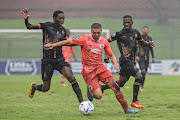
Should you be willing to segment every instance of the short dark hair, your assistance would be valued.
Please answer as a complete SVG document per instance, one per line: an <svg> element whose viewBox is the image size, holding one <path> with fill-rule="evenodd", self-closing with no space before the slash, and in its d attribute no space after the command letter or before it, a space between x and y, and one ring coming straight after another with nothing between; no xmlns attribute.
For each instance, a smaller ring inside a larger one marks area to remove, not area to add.
<svg viewBox="0 0 180 120"><path fill-rule="evenodd" d="M102 28L100 23L93 23L91 26L91 30L93 28L97 29Z"/></svg>
<svg viewBox="0 0 180 120"><path fill-rule="evenodd" d="M132 21L132 16L128 15L126 15L122 18L124 19L125 18L130 18Z"/></svg>
<svg viewBox="0 0 180 120"><path fill-rule="evenodd" d="M149 28L148 26L144 26L143 29L146 28L150 29Z"/></svg>
<svg viewBox="0 0 180 120"><path fill-rule="evenodd" d="M60 10L58 10L53 13L53 17L55 18L59 15L57 14L63 13L64 15L64 12Z"/></svg>

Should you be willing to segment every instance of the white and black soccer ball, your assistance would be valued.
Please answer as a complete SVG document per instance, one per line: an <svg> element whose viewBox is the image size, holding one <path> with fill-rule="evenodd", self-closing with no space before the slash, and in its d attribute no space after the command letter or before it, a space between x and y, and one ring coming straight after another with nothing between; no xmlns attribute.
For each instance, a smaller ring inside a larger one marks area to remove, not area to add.
<svg viewBox="0 0 180 120"><path fill-rule="evenodd" d="M89 115L93 113L94 109L94 108L93 104L89 101L84 101L80 103L79 108L80 113L84 115Z"/></svg>

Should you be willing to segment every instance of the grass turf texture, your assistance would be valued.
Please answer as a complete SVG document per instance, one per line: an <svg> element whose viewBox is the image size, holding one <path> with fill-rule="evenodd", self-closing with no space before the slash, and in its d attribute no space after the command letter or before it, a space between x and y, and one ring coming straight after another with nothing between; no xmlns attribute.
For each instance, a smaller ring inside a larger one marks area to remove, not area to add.
<svg viewBox="0 0 180 120"><path fill-rule="evenodd" d="M53 76L52 81L51 88L48 92L44 93L36 91L34 98L30 99L28 96L28 92L31 82L35 81L38 84L42 83L40 75L34 76L25 76L0 76L0 119L9 119L18 120L23 119L27 120L29 119L48 120L52 119L71 120L91 120L95 119L98 120L110 120L108 119L117 120L167 120L178 120L180 116L180 99L179 95L180 91L179 76L152 76L148 75L145 84L145 91L139 93L139 100L145 107L144 109L140 110L138 114L131 115L129 114L124 114L123 109L117 101L115 97L113 92L110 90L105 91L102 100L94 100L92 103L94 104L95 110L93 114L89 116L84 116L79 113L79 104L75 94L70 86L64 87L60 87L60 76ZM132 77L126 84L122 90L130 106L132 98L132 85L134 80ZM84 100L88 100L86 94L86 86L83 80L81 75L77 75L76 78L78 81L83 94ZM117 80L119 76L115 76ZM125 88L129 85L129 89Z"/></svg>
<svg viewBox="0 0 180 120"><path fill-rule="evenodd" d="M179 51L180 39L179 41L180 36L179 32L180 26L180 20L178 19L169 19L169 21L168 25L157 25L157 20L155 19L133 19L134 23L133 28L137 28L142 34L142 27L146 25L150 27L150 36L152 36L153 40L155 43L155 58L160 60L163 59L170 59L171 57L171 50L174 54L174 59L180 59L180 54L177 52ZM25 59L29 59L33 58L40 59L42 55L42 33L36 34L38 33L32 34L25 34L17 35L9 34L5 36L1 34L0 35L1 44L0 45L0 57L5 59L9 58L14 59L21 58ZM120 31L123 27L122 22L122 18L119 19L115 18L114 19L106 18L66 18L65 21L64 25L66 28L77 29L89 29L91 24L95 22L98 22L102 24L104 30L105 29L110 29L111 35L116 31ZM26 29L23 19L15 19L11 20L7 19L1 19L0 21L1 27L1 29ZM30 18L29 20L31 24L36 24L40 22L52 21L52 19L40 19ZM111 47L114 53L118 58L120 54L117 47L116 42L112 42L114 43L111 43ZM11 45L12 46L10 50L7 50L8 46L8 40L10 41ZM75 47L76 52L79 53L80 51L80 47ZM77 53L77 58L81 60L81 55ZM8 51L11 51L9 55L8 57ZM172 49L171 47L171 43L173 47ZM173 44L172 40L174 40Z"/></svg>

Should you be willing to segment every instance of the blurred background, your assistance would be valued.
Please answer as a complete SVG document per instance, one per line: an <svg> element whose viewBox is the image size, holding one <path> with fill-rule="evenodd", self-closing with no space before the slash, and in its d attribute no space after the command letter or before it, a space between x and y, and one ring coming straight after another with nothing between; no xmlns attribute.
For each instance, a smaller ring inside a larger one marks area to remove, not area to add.
<svg viewBox="0 0 180 120"><path fill-rule="evenodd" d="M134 23L133 28L138 29L142 34L142 27L146 25L151 29L149 34L153 39L156 45L155 50L155 58L159 60L166 59L180 59L179 49L180 43L180 4L180 0L110 0L46 0L0 0L0 29L19 29L26 29L23 18L20 12L22 8L28 8L30 16L29 19L30 23L35 24L42 22L52 21L52 15L55 10L63 10L65 14L65 20L64 27L71 29L89 29L91 24L95 22L101 23L104 29L110 29L110 35L117 31L119 31L123 28L122 23L122 17L127 14L132 16ZM8 33L0 32L0 39L1 42L0 47L0 58L3 59L40 59L42 56L42 33L15 33L17 32ZM120 55L117 47L116 42L111 44L112 48L117 57ZM74 47L77 53L78 59L81 59L81 55L79 53L79 47ZM79 34L74 33L70 35L73 37L77 37L83 33Z"/></svg>

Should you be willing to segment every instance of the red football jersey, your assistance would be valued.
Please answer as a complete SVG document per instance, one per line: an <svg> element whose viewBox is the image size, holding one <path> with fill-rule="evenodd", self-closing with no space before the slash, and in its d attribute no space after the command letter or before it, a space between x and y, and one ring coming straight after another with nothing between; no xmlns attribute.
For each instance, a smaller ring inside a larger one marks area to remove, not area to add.
<svg viewBox="0 0 180 120"><path fill-rule="evenodd" d="M71 60L70 61L71 57L71 51L74 57L75 55L74 47L72 46L62 46L62 52L65 59L69 64ZM70 37L68 38L66 39L68 40L72 40L72 38Z"/></svg>
<svg viewBox="0 0 180 120"><path fill-rule="evenodd" d="M108 42L105 38L101 37L100 37L98 41L96 41L92 38L91 34L89 35L85 35L81 36L77 39L71 39L73 40L73 44L76 45L80 45L81 47L82 61L83 67L83 71L87 73L88 73L94 70L94 69L99 67L102 63L102 51L105 50L105 51L108 55L112 55L113 53Z"/></svg>

